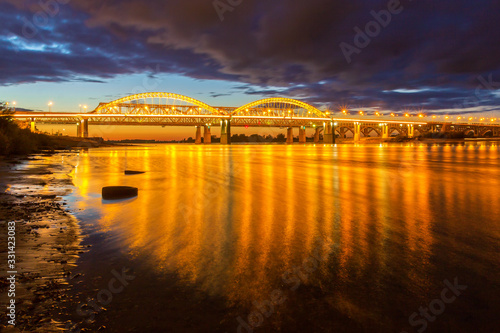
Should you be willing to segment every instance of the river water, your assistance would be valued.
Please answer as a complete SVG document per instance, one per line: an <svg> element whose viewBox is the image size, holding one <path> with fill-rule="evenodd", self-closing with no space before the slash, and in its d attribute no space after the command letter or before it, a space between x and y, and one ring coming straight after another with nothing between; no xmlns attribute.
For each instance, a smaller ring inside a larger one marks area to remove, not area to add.
<svg viewBox="0 0 500 333"><path fill-rule="evenodd" d="M206 145L164 145L104 148L83 151L68 160L74 166L72 177L76 190L69 199L86 237L83 244L93 245L81 257L77 271L84 275L75 283L74 321L91 318L85 302L93 298L104 308L89 325L103 325L111 332L422 332L492 332L498 327L500 266L500 148L497 143L476 142L456 145L403 144L399 145ZM119 201L106 201L101 199L101 187L111 185L128 185L140 188L138 198ZM111 288L109 282L119 272L126 275L123 288ZM125 176L124 169L146 171L141 175Z"/></svg>

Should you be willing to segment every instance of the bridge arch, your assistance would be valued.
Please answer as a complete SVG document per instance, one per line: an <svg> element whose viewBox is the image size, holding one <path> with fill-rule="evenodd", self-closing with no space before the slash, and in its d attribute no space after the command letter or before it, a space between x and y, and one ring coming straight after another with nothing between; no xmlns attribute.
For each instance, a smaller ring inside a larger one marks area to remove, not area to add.
<svg viewBox="0 0 500 333"><path fill-rule="evenodd" d="M308 116L313 117L315 116L323 118L328 118L328 115L310 104L294 99L277 97L279 98L268 98L255 101L242 106L234 110L231 115L235 116L238 115L243 116L247 114L247 109L255 109L260 110L264 113L268 110L273 110L272 115L281 116Z"/></svg>
<svg viewBox="0 0 500 333"><path fill-rule="evenodd" d="M116 110L125 108L125 113L133 113L138 112L150 114L192 113L197 114L220 114L221 112L212 106L190 97L178 94L163 92L150 92L146 93L143 93L131 95L106 103L102 103L93 111L91 113L103 114L112 113L123 113ZM156 98L159 103L154 103ZM176 101L173 104L169 101ZM147 102L151 100L151 104Z"/></svg>
<svg viewBox="0 0 500 333"><path fill-rule="evenodd" d="M472 129L468 129L464 131L465 138L466 137L474 137L476 134L474 130Z"/></svg>
<svg viewBox="0 0 500 333"><path fill-rule="evenodd" d="M493 129L489 128L487 128L483 129L480 133L480 137L493 137Z"/></svg>
<svg viewBox="0 0 500 333"><path fill-rule="evenodd" d="M382 137L382 133L381 129L371 125L367 125L369 126L364 126L361 131L365 138L366 137L370 137L371 132L373 132L377 133L377 136Z"/></svg>
<svg viewBox="0 0 500 333"><path fill-rule="evenodd" d="M407 129L404 127L399 127L395 126L397 127L390 127L388 131L389 136L393 136L391 135L395 132L399 133L397 134L399 135L406 135L407 133Z"/></svg>
<svg viewBox="0 0 500 333"><path fill-rule="evenodd" d="M348 126L338 126L340 127L336 128L335 132L338 133L339 137L344 139L347 133L347 132L351 132L352 136L354 136L354 129Z"/></svg>

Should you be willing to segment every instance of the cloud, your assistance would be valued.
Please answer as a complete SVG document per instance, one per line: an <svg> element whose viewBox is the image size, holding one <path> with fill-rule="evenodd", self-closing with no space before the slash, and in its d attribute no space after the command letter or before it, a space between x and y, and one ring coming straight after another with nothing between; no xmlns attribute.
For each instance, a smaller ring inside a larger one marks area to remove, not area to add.
<svg viewBox="0 0 500 333"><path fill-rule="evenodd" d="M21 2L9 0L0 5L0 18L5 23L1 33L3 41L0 47L1 85L40 81L98 80L129 73L150 72L157 68L162 72L180 74L197 79L225 80L243 83L247 94L280 95L302 98L313 103L333 105L345 101L351 104L392 109L411 107L434 109L460 108L464 101L476 99L476 106L497 104L500 96L482 85L480 98L476 98L476 89L481 83L478 78L491 76L500 82L500 30L496 28L500 3L484 0L401 1L403 8L401 14L393 15L389 24L381 30L359 54L353 54L351 64L347 62L339 46L343 42L353 44L356 26L363 30L366 24L375 18L369 12L387 9L387 1L368 1L294 0L256 1L244 0L230 12L225 12L221 22L211 0L155 0L146 2L134 0L73 0L67 5L60 5L58 14L33 38L12 40L13 33L21 36L23 18L31 19L41 8L38 1L29 0ZM401 89L426 91L404 94L393 92ZM16 66L4 66L9 62Z"/></svg>

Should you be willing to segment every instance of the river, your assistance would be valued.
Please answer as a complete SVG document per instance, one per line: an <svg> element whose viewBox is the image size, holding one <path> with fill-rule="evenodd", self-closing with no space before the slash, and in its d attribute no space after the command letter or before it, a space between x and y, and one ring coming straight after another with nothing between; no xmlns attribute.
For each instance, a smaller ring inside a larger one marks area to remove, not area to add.
<svg viewBox="0 0 500 333"><path fill-rule="evenodd" d="M75 285L72 320L93 319L86 302L93 298L104 308L89 325L105 326L111 332L422 332L492 332L498 327L500 266L500 148L497 143L476 142L456 145L419 144L345 145L330 146L316 145L158 145L89 149L66 159L74 168L71 175L76 189L69 198L71 208L80 222L89 250L81 256L76 271L84 275ZM101 199L101 187L111 185L126 185L139 187L139 196L130 200L106 201ZM138 175L124 175L125 169L146 171ZM120 287L109 282L121 274Z"/></svg>

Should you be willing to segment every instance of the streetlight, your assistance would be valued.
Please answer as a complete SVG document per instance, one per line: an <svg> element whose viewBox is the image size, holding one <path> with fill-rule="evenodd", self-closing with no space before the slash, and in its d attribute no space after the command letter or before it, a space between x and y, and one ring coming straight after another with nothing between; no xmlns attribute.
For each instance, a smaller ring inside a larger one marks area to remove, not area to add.
<svg viewBox="0 0 500 333"><path fill-rule="evenodd" d="M14 113L16 110L16 101L14 101L12 102L13 108Z"/></svg>
<svg viewBox="0 0 500 333"><path fill-rule="evenodd" d="M51 102L50 100L48 104L49 108L49 112L51 112L51 108L53 104L52 100Z"/></svg>

